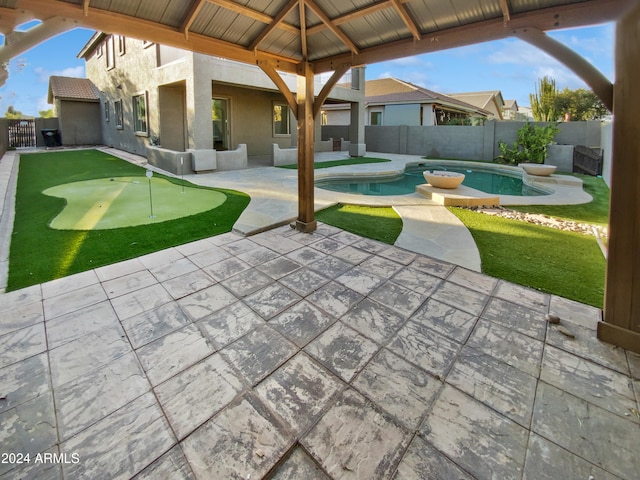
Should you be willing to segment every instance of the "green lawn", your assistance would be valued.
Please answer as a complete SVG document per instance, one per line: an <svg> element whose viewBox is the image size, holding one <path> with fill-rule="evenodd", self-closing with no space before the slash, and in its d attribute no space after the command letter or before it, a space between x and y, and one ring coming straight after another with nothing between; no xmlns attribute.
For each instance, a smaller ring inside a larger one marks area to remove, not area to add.
<svg viewBox="0 0 640 480"><path fill-rule="evenodd" d="M359 235L393 245L402 230L402 221L398 214L391 207L373 207L337 204L337 205L327 208L316 213L316 219L320 221Z"/></svg>
<svg viewBox="0 0 640 480"><path fill-rule="evenodd" d="M482 263L482 271L488 275L557 295L601 308L603 303L605 270L606 262L593 236L558 230L500 217L496 217L464 209L449 208L469 229L478 247Z"/></svg>
<svg viewBox="0 0 640 480"><path fill-rule="evenodd" d="M452 212L469 228L479 249L483 272L488 275L602 308L606 262L594 237L483 214L464 209L450 208ZM402 229L402 221L392 209L338 205L317 213L317 219L354 233L393 244ZM585 188L594 198L592 202L583 205L520 207L517 210L541 213L581 222L606 224L608 220L608 207L609 191L602 179L580 176L584 180Z"/></svg>
<svg viewBox="0 0 640 480"><path fill-rule="evenodd" d="M573 174L583 180L583 189L592 196L593 200L589 203L576 205L552 205L530 206L520 206L508 207L515 210L528 213L537 213L572 221L602 225L608 224L610 190L602 178L585 175Z"/></svg>
<svg viewBox="0 0 640 480"><path fill-rule="evenodd" d="M12 233L9 266L8 290L13 290L120 261L188 242L230 231L233 225L249 202L249 196L241 192L219 189L212 189L226 195L226 199L222 205L204 212L172 220L146 225L105 230L54 230L48 225L65 208L66 202L63 198L50 197L42 193L46 189L67 183L103 178L140 177L140 182L146 182L145 169L96 150L81 150L21 155L16 196L15 218L14 229ZM180 186L180 180L155 174L153 178L163 178ZM150 206L146 203L131 208L146 209ZM189 183L188 187L201 188Z"/></svg>
<svg viewBox="0 0 640 480"><path fill-rule="evenodd" d="M390 162L390 159L386 159L371 157L356 157L348 159L342 160L338 160L319 162L314 163L314 169L320 169L333 167L335 166L352 165ZM298 164L297 163L293 164L282 165L278 168L294 169L298 169Z"/></svg>

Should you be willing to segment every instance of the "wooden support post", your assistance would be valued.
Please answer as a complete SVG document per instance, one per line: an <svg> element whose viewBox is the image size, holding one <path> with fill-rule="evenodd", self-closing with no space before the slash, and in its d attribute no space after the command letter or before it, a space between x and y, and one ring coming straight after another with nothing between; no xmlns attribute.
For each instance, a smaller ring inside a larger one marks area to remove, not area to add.
<svg viewBox="0 0 640 480"><path fill-rule="evenodd" d="M297 97L298 165L298 194L299 212L296 224L296 229L303 232L313 232L317 226L314 216L314 110L314 74L311 64L303 61L298 72Z"/></svg>
<svg viewBox="0 0 640 480"><path fill-rule="evenodd" d="M640 91L637 86L640 79L640 4L636 6L617 23L615 64L616 68L616 83L614 91L613 156L611 183L609 238L604 318L598 325L598 339L640 353L640 141L640 124L637 117L637 107L640 103Z"/></svg>

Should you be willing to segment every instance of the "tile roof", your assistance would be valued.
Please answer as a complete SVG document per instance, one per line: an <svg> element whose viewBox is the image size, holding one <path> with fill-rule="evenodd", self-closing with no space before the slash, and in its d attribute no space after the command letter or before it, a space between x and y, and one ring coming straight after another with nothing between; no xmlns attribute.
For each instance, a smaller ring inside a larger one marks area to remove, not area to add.
<svg viewBox="0 0 640 480"><path fill-rule="evenodd" d="M96 86L89 79L57 76L51 76L49 80L48 103L53 103L54 98L68 100L91 101L100 101L100 93Z"/></svg>

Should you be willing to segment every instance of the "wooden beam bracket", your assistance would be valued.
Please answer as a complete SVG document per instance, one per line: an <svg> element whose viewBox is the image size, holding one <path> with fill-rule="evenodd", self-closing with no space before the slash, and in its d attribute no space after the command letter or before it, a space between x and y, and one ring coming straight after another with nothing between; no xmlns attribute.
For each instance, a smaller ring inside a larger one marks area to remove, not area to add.
<svg viewBox="0 0 640 480"><path fill-rule="evenodd" d="M513 31L514 36L535 46L561 62L579 76L593 91L600 99L609 111L613 111L613 85L602 73L583 57L576 52L565 45L549 36L544 32L536 28L524 28Z"/></svg>
<svg viewBox="0 0 640 480"><path fill-rule="evenodd" d="M317 96L314 103L313 114L314 120L318 115L322 106L328 97L331 91L339 80L340 80L349 69L351 64L341 64L336 68L334 72L330 78L325 84Z"/></svg>
<svg viewBox="0 0 640 480"><path fill-rule="evenodd" d="M298 104L296 97L291 91L284 80L276 70L269 62L263 61L258 61L257 64L259 67L272 81L285 98L291 110L297 118Z"/></svg>

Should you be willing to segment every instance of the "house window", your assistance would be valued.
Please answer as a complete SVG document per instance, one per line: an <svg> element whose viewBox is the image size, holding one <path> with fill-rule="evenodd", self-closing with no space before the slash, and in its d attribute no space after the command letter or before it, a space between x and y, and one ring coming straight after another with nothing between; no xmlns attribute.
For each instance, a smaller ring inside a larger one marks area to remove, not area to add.
<svg viewBox="0 0 640 480"><path fill-rule="evenodd" d="M110 122L110 109L109 102L105 100L104 104L105 120L106 122Z"/></svg>
<svg viewBox="0 0 640 480"><path fill-rule="evenodd" d="M328 116L326 111L322 111L321 114L321 125L325 126L328 125Z"/></svg>
<svg viewBox="0 0 640 480"><path fill-rule="evenodd" d="M99 58L103 56L103 45L101 42L101 44L97 46L96 50L96 54L97 58Z"/></svg>
<svg viewBox="0 0 640 480"><path fill-rule="evenodd" d="M117 38L117 51L120 56L123 56L125 53L125 37L121 35L119 35L115 38Z"/></svg>
<svg viewBox="0 0 640 480"><path fill-rule="evenodd" d="M370 112L370 125L382 125L382 112L378 111L379 112Z"/></svg>
<svg viewBox="0 0 640 480"><path fill-rule="evenodd" d="M148 135L148 129L147 104L146 93L141 94L133 97L134 128L136 134L141 135Z"/></svg>
<svg viewBox="0 0 640 480"><path fill-rule="evenodd" d="M116 128L121 129L123 129L123 115L122 100L118 100L114 102L114 106L116 123Z"/></svg>
<svg viewBox="0 0 640 480"><path fill-rule="evenodd" d="M107 70L114 69L115 65L114 39L113 36L109 36L106 43L106 64Z"/></svg>
<svg viewBox="0 0 640 480"><path fill-rule="evenodd" d="M273 130L274 136L285 135L290 135L289 106L285 104L274 104L273 109Z"/></svg>

